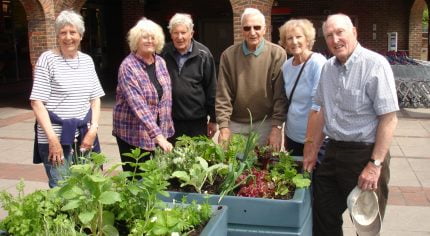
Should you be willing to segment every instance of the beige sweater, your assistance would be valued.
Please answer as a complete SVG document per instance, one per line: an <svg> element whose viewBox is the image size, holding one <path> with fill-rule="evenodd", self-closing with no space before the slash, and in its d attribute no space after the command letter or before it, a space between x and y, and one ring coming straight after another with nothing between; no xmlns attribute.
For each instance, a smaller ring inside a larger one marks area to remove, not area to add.
<svg viewBox="0 0 430 236"><path fill-rule="evenodd" d="M286 59L286 54L283 48L270 42L266 41L262 53L258 56L251 54L245 56L242 50L242 42L231 46L224 51L221 56L215 106L216 112L216 118L220 128L229 127L230 120L242 123L250 123L250 117L247 109L251 110L253 121L262 120L265 116L272 119L272 125L281 125L285 119L286 96L285 95L281 67Z"/></svg>

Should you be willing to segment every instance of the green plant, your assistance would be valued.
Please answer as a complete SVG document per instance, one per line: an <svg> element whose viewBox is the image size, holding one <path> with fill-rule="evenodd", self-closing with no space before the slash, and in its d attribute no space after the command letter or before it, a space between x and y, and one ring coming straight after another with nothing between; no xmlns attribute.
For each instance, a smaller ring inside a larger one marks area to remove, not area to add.
<svg viewBox="0 0 430 236"><path fill-rule="evenodd" d="M0 223L0 229L6 230L9 234L14 235L82 235L75 231L75 223L69 219L67 215L60 211L62 200L57 197L56 190L39 190L27 195L24 195L24 184L22 180L17 186L18 194L16 197L5 191L0 192L0 201L4 209L8 211L8 215Z"/></svg>
<svg viewBox="0 0 430 236"><path fill-rule="evenodd" d="M68 212L72 219L79 223L82 232L85 228L90 230L92 235L118 235L118 232L114 226L114 214L105 208L121 200L120 194L113 190L113 184L112 180L108 175L114 170L111 169L106 172L102 171L101 166L106 161L104 156L93 152L90 159L86 164L74 165L70 166L70 175L61 185L58 194L65 202L61 210Z"/></svg>
<svg viewBox="0 0 430 236"><path fill-rule="evenodd" d="M210 166L209 167L206 160L201 157L197 156L193 158L195 158L196 162L192 164L191 168L187 170L176 171L172 173L172 177L176 177L182 181L181 187L188 185L193 186L198 193L202 192L201 190L207 179L211 186L214 182L214 175L219 171L227 168L227 165L220 163Z"/></svg>
<svg viewBox="0 0 430 236"><path fill-rule="evenodd" d="M278 152L273 154L279 156L279 161L274 164L270 169L270 180L274 183L275 189L275 196L285 196L289 194L291 189L298 188L302 188L309 187L311 182L310 178L298 173L297 169L297 165L293 159L284 152Z"/></svg>

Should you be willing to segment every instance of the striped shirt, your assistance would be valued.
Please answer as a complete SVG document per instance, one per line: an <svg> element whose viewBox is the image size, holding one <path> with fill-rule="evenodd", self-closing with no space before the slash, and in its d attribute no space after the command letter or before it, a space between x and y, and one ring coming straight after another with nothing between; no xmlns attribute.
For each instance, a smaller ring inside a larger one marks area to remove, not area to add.
<svg viewBox="0 0 430 236"><path fill-rule="evenodd" d="M146 64L132 53L123 60L119 69L118 79L118 83L116 91L116 103L113 110L113 135L121 139L130 145L142 148L146 150L155 150L154 138L161 134L167 138L172 136L174 132L173 123L171 115L172 97L170 76L169 76L164 59L157 55L155 57L155 68L156 76L162 88L163 92L161 100L158 99L158 94L145 69Z"/></svg>
<svg viewBox="0 0 430 236"><path fill-rule="evenodd" d="M385 58L379 54L364 48L359 43L345 64L340 64L337 59L333 57L327 61L323 68L318 89L315 98L315 104L323 107L325 122L324 133L332 139L339 141L370 142L375 142L377 127L379 123L378 116L399 110L394 78L392 70L389 64ZM314 105L313 110L319 110Z"/></svg>
<svg viewBox="0 0 430 236"><path fill-rule="evenodd" d="M77 57L73 59L65 59L60 55L55 54L53 51L45 51L39 58L36 64L34 72L34 80L30 100L38 100L43 102L47 110L53 112L62 119L83 119L90 109L90 100L104 96L104 92L101 86L95 70L93 60L89 55L79 52ZM38 125L37 129L38 137L38 143L48 143L46 135L42 128ZM62 129L61 125L52 124L55 133L60 137Z"/></svg>

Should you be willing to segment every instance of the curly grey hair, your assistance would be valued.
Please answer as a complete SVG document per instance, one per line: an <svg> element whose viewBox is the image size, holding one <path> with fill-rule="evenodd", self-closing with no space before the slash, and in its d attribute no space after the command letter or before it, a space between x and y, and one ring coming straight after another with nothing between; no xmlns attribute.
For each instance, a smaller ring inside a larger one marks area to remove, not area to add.
<svg viewBox="0 0 430 236"><path fill-rule="evenodd" d="M69 25L75 26L78 32L81 36L82 37L85 31L85 27L83 19L83 17L79 14L72 10L63 10L57 17L55 21L54 27L56 35L58 35L60 31L64 26Z"/></svg>

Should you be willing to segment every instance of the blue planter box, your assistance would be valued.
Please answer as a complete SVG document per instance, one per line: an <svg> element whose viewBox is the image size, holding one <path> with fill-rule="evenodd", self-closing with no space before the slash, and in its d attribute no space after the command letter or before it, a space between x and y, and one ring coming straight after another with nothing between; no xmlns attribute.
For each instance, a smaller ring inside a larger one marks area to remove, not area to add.
<svg viewBox="0 0 430 236"><path fill-rule="evenodd" d="M228 205L228 227L229 235L302 235L304 236L311 235L312 227L312 222L311 199L310 189L297 189L294 194L293 198L289 200L283 200L229 196L224 196L219 203L220 195L210 195L206 196L201 194L194 193L174 192L169 192L170 198L164 198L165 201L172 201L172 199L179 201L186 196L188 203L194 200L199 203L207 201L211 204Z"/></svg>
<svg viewBox="0 0 430 236"><path fill-rule="evenodd" d="M226 206L213 206L213 215L203 230L200 234L200 236L226 236L227 234L227 227L228 207Z"/></svg>
<svg viewBox="0 0 430 236"><path fill-rule="evenodd" d="M270 226L252 225L232 224L228 224L228 235L231 236L273 236L277 235L282 236L312 236L312 213L310 210L307 216L301 227L282 227Z"/></svg>
<svg viewBox="0 0 430 236"><path fill-rule="evenodd" d="M297 228L303 225L311 209L311 195L309 189L297 189L292 199L288 200L282 200L258 198L231 196L224 196L220 203L219 201L220 195L208 195L209 204L214 204L225 205L229 207L228 220L229 225L230 224L254 225L284 227L290 227ZM188 202L195 200L199 203L206 201L205 195L195 193L173 192L169 192L170 196L169 198L165 198L164 200L172 201L172 199L179 201L185 196Z"/></svg>

